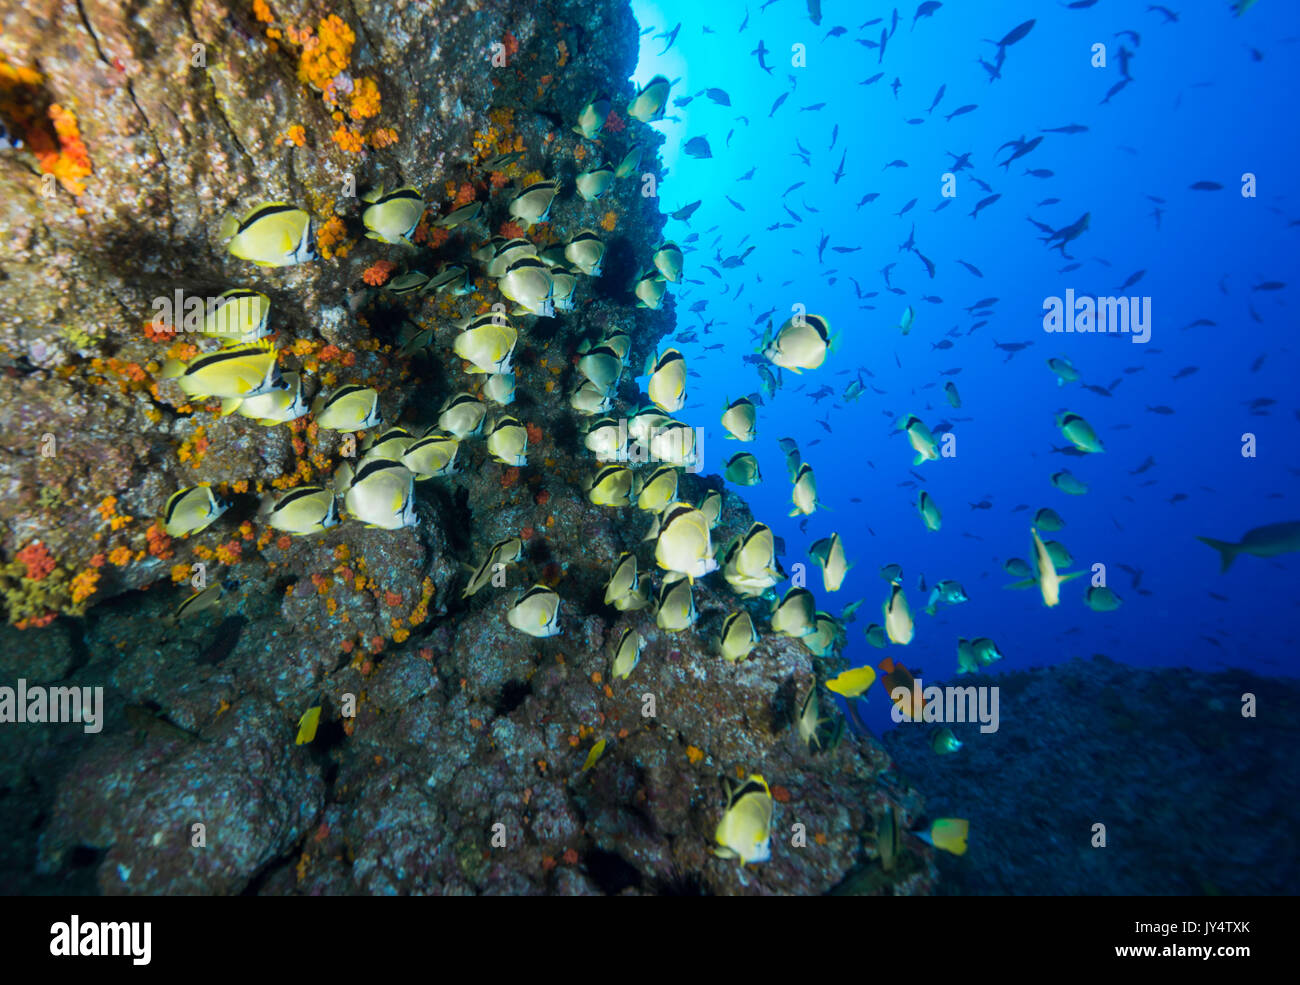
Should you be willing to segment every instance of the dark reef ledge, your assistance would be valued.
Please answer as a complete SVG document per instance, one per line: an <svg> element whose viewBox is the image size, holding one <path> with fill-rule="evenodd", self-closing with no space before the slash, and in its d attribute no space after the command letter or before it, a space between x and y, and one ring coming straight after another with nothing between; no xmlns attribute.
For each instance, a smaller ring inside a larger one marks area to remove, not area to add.
<svg viewBox="0 0 1300 985"><path fill-rule="evenodd" d="M902 773L925 794L930 816L960 815L971 820L966 856L939 855L940 892L959 894L1236 895L1293 895L1300 891L1300 771L1295 768L1300 732L1300 686L1294 679L1266 678L1236 668L1209 674L1181 668L1135 668L1100 656L1045 669L961 678L952 683L1000 686L1000 729L981 736L976 725L953 726L965 746L955 755L935 756L923 731L904 726L886 735L884 743ZM1093 825L1105 824L1106 848L1092 848ZM1243 717L1243 695L1255 696L1256 717Z"/></svg>

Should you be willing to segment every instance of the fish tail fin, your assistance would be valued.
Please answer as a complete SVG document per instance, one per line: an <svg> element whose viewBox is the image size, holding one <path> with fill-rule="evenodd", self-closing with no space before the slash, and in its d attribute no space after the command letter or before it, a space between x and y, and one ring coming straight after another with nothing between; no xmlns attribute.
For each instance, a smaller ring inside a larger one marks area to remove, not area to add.
<svg viewBox="0 0 1300 985"><path fill-rule="evenodd" d="M1083 571L1079 571L1058 575L1058 584L1063 584L1068 581L1081 576L1086 573Z"/></svg>
<svg viewBox="0 0 1300 985"><path fill-rule="evenodd" d="M1210 538L1198 536L1196 539L1220 552L1221 566L1221 574L1226 573L1240 550L1239 545Z"/></svg>
<svg viewBox="0 0 1300 985"><path fill-rule="evenodd" d="M1031 578L1027 578L1004 586L1004 589L1013 590L1022 590L1034 587L1037 583L1035 579Z"/></svg>
<svg viewBox="0 0 1300 985"><path fill-rule="evenodd" d="M257 515L259 519L264 520L272 512L277 498L273 492L268 492L259 499L257 511Z"/></svg>
<svg viewBox="0 0 1300 985"><path fill-rule="evenodd" d="M221 401L220 416L227 416L235 411L243 403L242 398L236 397L225 398Z"/></svg>
<svg viewBox="0 0 1300 985"><path fill-rule="evenodd" d="M924 608L924 612L932 616L936 613L936 607L933 605L928 605Z"/></svg>
<svg viewBox="0 0 1300 985"><path fill-rule="evenodd" d="M236 234L239 224L239 220L233 215L226 215L222 220L219 233L220 239L225 240L229 240Z"/></svg>

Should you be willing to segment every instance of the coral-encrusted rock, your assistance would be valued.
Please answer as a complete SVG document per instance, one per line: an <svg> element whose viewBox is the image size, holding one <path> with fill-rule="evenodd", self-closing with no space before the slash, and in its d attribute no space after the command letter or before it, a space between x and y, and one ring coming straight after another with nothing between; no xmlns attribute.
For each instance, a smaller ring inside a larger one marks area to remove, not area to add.
<svg viewBox="0 0 1300 985"><path fill-rule="evenodd" d="M891 874L881 870L873 835L887 802L908 819L921 814L918 795L880 786L889 761L873 741L850 736L831 751L807 750L790 725L797 703L827 670L798 642L770 635L764 605L739 599L716 573L693 585L700 622L681 634L660 630L650 609L623 614L603 604L605 580L620 551L635 551L648 586L660 584L646 511L593 506L583 488L599 466L582 441L587 422L570 407L580 350L616 327L632 339L626 365L639 368L675 322L672 296L659 311L636 307L628 288L662 239L665 218L636 176L621 180L597 203L572 193L577 170L641 144L643 172L663 179L658 132L626 117L638 30L627 4L566 0L351 3L343 12L306 0L231 5L155 3L142 10L86 0L83 19L41 0L6 21L0 52L9 64L41 67L34 104L58 103L72 159L71 118L94 168L80 196L39 197L29 162L0 155L0 364L19 381L0 391L0 413L18 423L0 433L0 572L5 599L35 619L46 600L94 587L77 660L47 662L105 686L110 725L89 750L66 742L56 758L27 742L6 776L40 775L31 800L53 819L41 834L47 883L76 878L89 848L106 852L96 871L103 892L259 892L483 894L927 892L934 875L928 851L909 842ZM298 484L328 484L358 449L308 419L270 428L187 397L162 371L165 357L190 358L189 337L142 330L155 298L245 286L267 293L282 369L300 370L309 399L351 382L377 388L383 424L423 432L449 397L482 386L453 353L454 324L503 298L470 254L491 235L519 235L507 211L514 190L541 175L562 184L547 220L528 231L540 249L595 229L607 246L601 275L580 280L574 310L547 319L515 313L517 400L508 410L530 434L526 466L493 462L480 435L461 442L456 473L416 484L417 527L389 532L353 520L299 539L265 525L269 494ZM311 212L322 258L291 268L259 269L228 255L215 234L221 215L278 198ZM712 854L723 804L718 778L763 774L777 799L771 861L744 869ZM413 184L431 206L411 248L364 240L357 191ZM210 528L180 540L146 533L173 490L205 480L232 504ZM542 581L561 595L561 634L541 641L510 627L504 616L521 591ZM444 262L470 263L471 293L392 295L389 264L432 274ZM766 637L747 662L731 666L712 650L720 619L747 604ZM499 583L463 599L466 576L497 541L516 535L526 548ZM208 742L138 737L123 724L123 707L147 704ZM573 134L572 119L592 91L609 93L616 109L596 143ZM43 592L23 582L17 551L41 538L59 565ZM630 680L610 679L611 645L631 625L649 642ZM754 520L731 490L713 538L721 548ZM220 604L178 623L166 619L193 588L222 586ZM485 207L474 224L445 232L428 221L473 198ZM298 718L317 703L324 709L312 746L293 745ZM695 503L721 479L684 474L678 497ZM643 400L629 372L613 414L625 416ZM525 157L493 173L485 162L518 149ZM189 848L194 822L206 824L208 848ZM48 428L59 451L39 454Z"/></svg>
<svg viewBox="0 0 1300 985"><path fill-rule="evenodd" d="M153 734L138 742L134 735L107 736L81 759L60 785L53 822L43 837L43 864L56 867L66 852L79 845L108 850L98 872L99 888L106 894L233 894L242 891L259 869L291 848L303 835L320 812L325 787L306 750L293 746L291 729L272 705L252 699L237 703L198 741ZM204 847L194 845L196 824L203 825Z"/></svg>

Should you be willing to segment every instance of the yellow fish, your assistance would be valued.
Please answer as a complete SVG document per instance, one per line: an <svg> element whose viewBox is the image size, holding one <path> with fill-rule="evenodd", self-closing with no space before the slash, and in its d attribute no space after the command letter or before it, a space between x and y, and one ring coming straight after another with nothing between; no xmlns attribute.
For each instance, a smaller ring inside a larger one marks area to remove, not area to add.
<svg viewBox="0 0 1300 985"><path fill-rule="evenodd" d="M313 706L301 717L295 743L299 745L311 743L314 739L317 731L322 708L318 706Z"/></svg>
<svg viewBox="0 0 1300 985"><path fill-rule="evenodd" d="M593 768L601 757L606 747L606 739L601 739L592 746L579 773L584 773Z"/></svg>
<svg viewBox="0 0 1300 985"><path fill-rule="evenodd" d="M877 675L874 669L870 666L863 666L844 671L834 678L825 682L827 689L837 694L850 698L857 698L864 694L875 680Z"/></svg>

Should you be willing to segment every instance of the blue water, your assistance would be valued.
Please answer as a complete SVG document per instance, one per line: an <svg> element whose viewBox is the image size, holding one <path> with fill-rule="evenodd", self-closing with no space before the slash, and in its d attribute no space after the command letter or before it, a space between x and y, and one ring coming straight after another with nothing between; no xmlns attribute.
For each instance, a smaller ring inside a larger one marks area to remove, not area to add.
<svg viewBox="0 0 1300 985"><path fill-rule="evenodd" d="M819 607L836 614L850 601L866 599L848 630L847 658L855 665L893 656L932 683L954 678L957 637L992 636L1005 655L994 671L1045 665L1098 652L1135 665L1240 666L1271 674L1295 674L1300 557L1240 557L1226 575L1198 534L1234 541L1253 526L1299 519L1300 407L1294 313L1300 210L1289 185L1300 144L1292 101L1300 86L1300 5L1263 0L1239 18L1220 0L1175 1L1180 20L1169 24L1144 1L1102 0L1084 11L1038 0L951 1L912 27L915 3L902 8L882 58L855 38L877 41L892 19L890 4L824 0L821 26L811 24L804 0L757 3L636 0L643 35L638 84L661 72L675 82L664 122L666 177L659 188L664 213L702 199L689 223L670 221L667 233L688 250L685 284L673 289L680 335L713 321L709 333L679 345L693 371L684 421L706 427L706 470L719 473L728 455L751 449L761 461L764 483L741 494L786 543L785 567L804 561ZM829 318L838 346L821 368L794 376L759 411L759 440L751 446L727 440L718 419L725 400L757 391L755 319L773 307L778 327L797 303ZM1064 585L1060 607L1045 609L1038 591L1005 591L1004 559L1031 558L1030 518L1043 505L1059 511L1068 526L1056 535L1083 569L1101 563L1123 606L1100 614L1083 605L1085 578ZM1127 295L1151 298L1151 339L1139 345L1126 335L1048 335L1043 328L1044 298L1075 293L1107 296L1144 269ZM901 563L918 630L911 645L874 649L862 636L888 594L879 567ZM790 485L777 438L795 437L827 505L803 525L789 517ZM957 456L914 466L907 438L893 427L906 413L953 425ZM838 530L855 565L840 592L828 595L806 549ZM1067 409L1084 415L1105 444L1105 454L1068 458L1054 417ZM1081 266L1071 273L1026 217L1059 229L1088 212L1091 228L1065 249ZM919 577L961 581L971 601L926 617ZM1034 151L1004 170L999 145L1068 124L1085 125L1083 134L1049 133ZM942 530L928 533L916 512L913 467L943 512ZM991 82L977 60L995 61L996 40L1033 17L1033 30L1007 49L1000 80ZM1070 358L1086 383L1114 389L1111 397L1056 382L1046 359ZM974 166L957 174L957 199L936 213L951 153L969 152ZM1063 467L1089 483L1089 494L1069 497L1048 482ZM890 725L882 692L874 690L866 718L876 730ZM854 403L839 398L860 369L873 387ZM714 156L699 161L682 152L686 139L706 136ZM1129 84L1100 106L1121 75L1121 45L1131 51ZM932 280L917 255L899 249L914 225L916 248L937 266ZM741 268L723 271L717 259L755 247ZM962 310L991 296L1000 299L985 319ZM971 219L984 192L972 175L1002 197ZM952 410L940 387L955 380L964 406ZM726 90L730 108L697 94L709 86ZM906 338L896 327L909 304L917 318ZM888 292L880 270L890 263L901 296ZM767 75L751 52L761 40L769 50ZM682 25L670 51L653 35ZM1106 44L1107 67L1091 66L1095 43ZM790 67L794 44L805 45L806 67ZM1241 194L1245 173L1256 176L1256 197ZM1241 454L1247 433L1255 435L1256 457ZM944 116L967 103L979 108L946 122ZM835 395L815 403L809 395L825 384ZM1201 181L1218 182L1218 192L1189 189ZM1287 282L1281 290L1253 290L1267 281ZM994 343L1028 343L1012 355ZM934 349L954 328L952 349ZM1277 401L1252 414L1257 398ZM842 181L832 176L846 150Z"/></svg>

